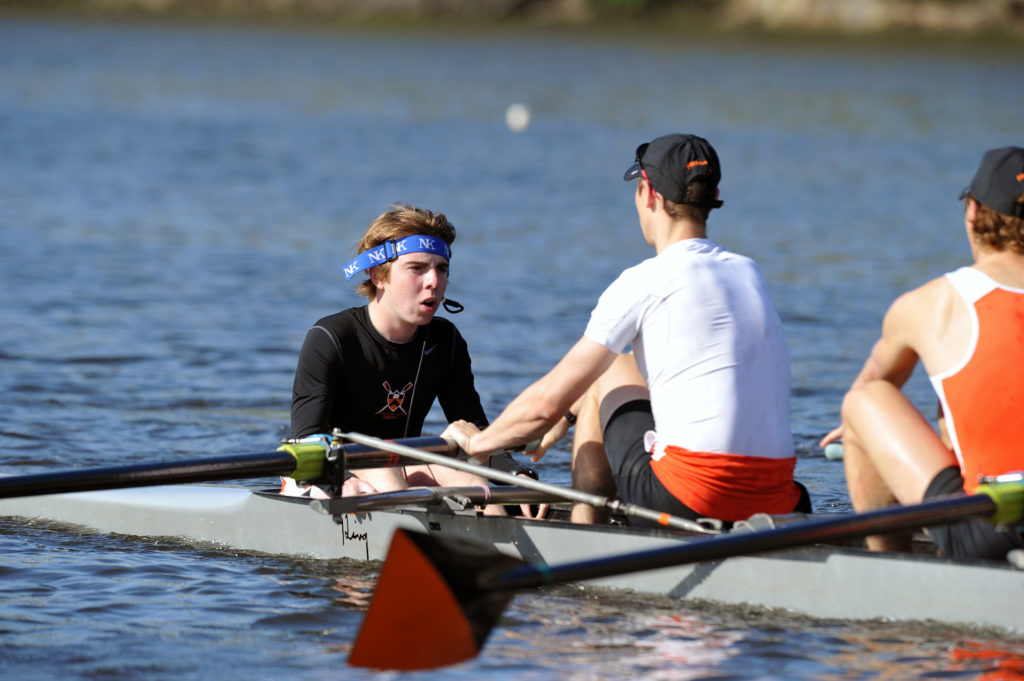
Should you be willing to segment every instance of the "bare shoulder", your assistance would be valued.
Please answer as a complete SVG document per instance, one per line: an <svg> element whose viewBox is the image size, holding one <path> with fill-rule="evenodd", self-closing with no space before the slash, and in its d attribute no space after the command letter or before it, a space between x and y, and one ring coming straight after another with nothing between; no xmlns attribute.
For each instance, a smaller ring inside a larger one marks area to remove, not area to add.
<svg viewBox="0 0 1024 681"><path fill-rule="evenodd" d="M885 322L886 326L895 325L901 326L905 324L918 322L932 314L937 306L941 306L944 300L952 291L952 287L943 276L932 280L902 294L893 301L886 314Z"/></svg>
<svg viewBox="0 0 1024 681"><path fill-rule="evenodd" d="M955 290L944 276L931 280L899 296L891 305L886 313L883 325L883 336L902 345L913 348L918 351L932 339L943 334L943 330L949 323L955 300Z"/></svg>
<svg viewBox="0 0 1024 681"><path fill-rule="evenodd" d="M893 303L890 310L902 315L907 315L917 318L923 316L931 316L949 306L957 297L955 289L949 280L944 275L930 280L919 286L899 296Z"/></svg>
<svg viewBox="0 0 1024 681"><path fill-rule="evenodd" d="M915 350L930 373L938 371L958 358L967 342L970 329L966 306L948 279L943 276L929 281L897 298L888 311L885 322L885 333L899 339L901 343Z"/></svg>

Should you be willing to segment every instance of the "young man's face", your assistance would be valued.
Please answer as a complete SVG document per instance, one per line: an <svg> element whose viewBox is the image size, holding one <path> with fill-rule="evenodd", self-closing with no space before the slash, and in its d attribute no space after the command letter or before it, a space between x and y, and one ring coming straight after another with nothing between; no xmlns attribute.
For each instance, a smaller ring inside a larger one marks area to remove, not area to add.
<svg viewBox="0 0 1024 681"><path fill-rule="evenodd" d="M427 253L413 253L400 256L391 265L389 279L385 282L378 281L377 286L380 293L379 301L392 324L411 328L428 324L443 301L448 279L449 262L443 256Z"/></svg>

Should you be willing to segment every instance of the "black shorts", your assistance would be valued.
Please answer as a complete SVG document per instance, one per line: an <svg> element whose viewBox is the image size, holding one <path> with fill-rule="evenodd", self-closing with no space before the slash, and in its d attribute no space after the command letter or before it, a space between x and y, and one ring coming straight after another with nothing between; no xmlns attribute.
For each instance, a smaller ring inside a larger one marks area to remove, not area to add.
<svg viewBox="0 0 1024 681"><path fill-rule="evenodd" d="M926 528L929 534L944 556L958 558L975 558L997 560L1005 560L1007 554L1011 549L1024 547L1024 528L1017 527L1011 530L998 531L995 526L985 520L970 520L950 525ZM963 479L959 467L952 466L939 472L926 489L924 499L928 499L963 492Z"/></svg>
<svg viewBox="0 0 1024 681"><path fill-rule="evenodd" d="M673 515L694 520L704 516L686 506L667 489L656 476L651 465L651 454L644 449L644 434L655 427L650 400L634 400L618 407L604 428L604 447L622 501L650 508ZM797 482L801 495L795 511L811 513L810 497L805 487ZM636 526L659 527L655 522L630 518L629 523Z"/></svg>

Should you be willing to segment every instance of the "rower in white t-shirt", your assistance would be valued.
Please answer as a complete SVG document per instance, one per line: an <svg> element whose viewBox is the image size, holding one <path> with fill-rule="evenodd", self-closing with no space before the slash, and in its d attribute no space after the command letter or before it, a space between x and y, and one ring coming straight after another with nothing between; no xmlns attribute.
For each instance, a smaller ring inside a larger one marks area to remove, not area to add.
<svg viewBox="0 0 1024 681"><path fill-rule="evenodd" d="M582 338L549 373L528 388L484 431L464 422L454 422L444 434L476 458L543 435L541 446L533 454L534 462L576 422L573 456L573 487L604 496L617 494L625 501L687 518L712 517L734 522L758 513L785 513L811 510L807 491L793 479L795 460L789 418L789 357L782 326L756 264L749 258L729 252L706 238L709 211L722 205L717 196L721 171L716 151L702 137L675 134L641 145L624 179L637 181L635 203L643 236L657 255L623 272L601 296ZM573 520L590 523L600 518L598 509L580 504L573 511Z"/></svg>

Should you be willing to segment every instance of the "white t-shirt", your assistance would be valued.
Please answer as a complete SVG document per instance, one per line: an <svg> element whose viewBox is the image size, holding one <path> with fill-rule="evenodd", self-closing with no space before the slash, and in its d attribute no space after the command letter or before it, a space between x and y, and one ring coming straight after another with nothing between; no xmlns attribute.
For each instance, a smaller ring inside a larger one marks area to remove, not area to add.
<svg viewBox="0 0 1024 681"><path fill-rule="evenodd" d="M780 458L794 456L789 411L790 374L789 357L783 329L757 265L751 259L727 251L706 238L678 241L658 255L624 271L601 295L584 335L619 354L632 345L639 369L648 383L657 433L655 456L659 458L665 446L672 445L695 451Z"/></svg>

